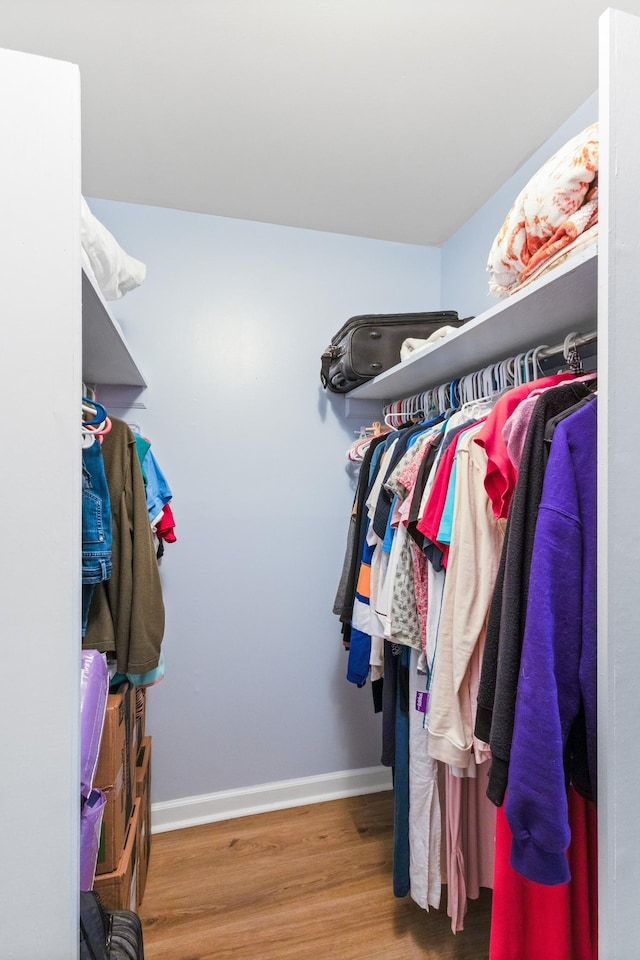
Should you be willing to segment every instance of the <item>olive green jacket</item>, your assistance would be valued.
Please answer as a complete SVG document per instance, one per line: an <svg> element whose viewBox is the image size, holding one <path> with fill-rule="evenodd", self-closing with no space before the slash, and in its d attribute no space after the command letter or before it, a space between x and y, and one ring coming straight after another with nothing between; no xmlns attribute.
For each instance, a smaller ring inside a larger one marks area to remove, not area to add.
<svg viewBox="0 0 640 960"><path fill-rule="evenodd" d="M102 449L106 476L110 494L112 518L112 574L109 580L97 585L91 603L83 647L116 653L118 673L143 673L154 669L158 664L164 629L164 608L154 539L148 517L144 485L133 434L125 422L112 417L112 430L104 436Z"/></svg>

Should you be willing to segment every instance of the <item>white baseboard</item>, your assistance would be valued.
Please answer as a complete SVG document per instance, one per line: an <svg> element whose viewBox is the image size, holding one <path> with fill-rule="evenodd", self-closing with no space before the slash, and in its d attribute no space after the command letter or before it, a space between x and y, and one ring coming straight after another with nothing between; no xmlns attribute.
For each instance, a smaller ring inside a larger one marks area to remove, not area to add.
<svg viewBox="0 0 640 960"><path fill-rule="evenodd" d="M152 833L157 833L308 804L390 790L392 785L390 768L376 766L252 786L151 804Z"/></svg>

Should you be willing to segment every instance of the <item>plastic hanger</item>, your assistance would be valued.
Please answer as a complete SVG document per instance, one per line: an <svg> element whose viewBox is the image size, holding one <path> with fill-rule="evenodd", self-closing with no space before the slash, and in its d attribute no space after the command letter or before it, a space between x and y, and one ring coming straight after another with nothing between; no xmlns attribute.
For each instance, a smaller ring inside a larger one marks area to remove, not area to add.
<svg viewBox="0 0 640 960"><path fill-rule="evenodd" d="M533 382L544 375L539 357L544 351L549 349L547 344L540 344L512 357L504 359L450 381L388 405L385 409L384 421L387 426L396 427L420 417L428 419L437 414L448 416L459 409L467 413L473 405L494 403L498 397L511 388ZM575 343L578 333L572 332L565 339L563 346L564 359L575 373L583 372L582 364Z"/></svg>
<svg viewBox="0 0 640 960"><path fill-rule="evenodd" d="M101 423L107 419L107 410L104 405L95 400L90 400L87 396L82 396L82 413L87 415L86 419L83 415L83 425L89 425Z"/></svg>
<svg viewBox="0 0 640 960"><path fill-rule="evenodd" d="M532 362L534 373L534 379L538 379L543 376L543 373L539 358L541 352L548 348L548 344L541 344L533 350Z"/></svg>

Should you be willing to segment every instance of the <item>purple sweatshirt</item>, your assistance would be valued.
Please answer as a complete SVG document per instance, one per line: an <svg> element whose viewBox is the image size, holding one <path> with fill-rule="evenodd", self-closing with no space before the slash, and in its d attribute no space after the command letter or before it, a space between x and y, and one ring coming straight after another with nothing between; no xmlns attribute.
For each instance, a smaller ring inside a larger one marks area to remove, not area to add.
<svg viewBox="0 0 640 960"><path fill-rule="evenodd" d="M597 399L593 400L557 425L546 470L533 551L525 631L517 693L516 710L505 810L512 833L511 866L530 880L549 885L566 882L571 879L565 854L570 841L567 802L567 778L590 790L596 796L596 453Z"/></svg>

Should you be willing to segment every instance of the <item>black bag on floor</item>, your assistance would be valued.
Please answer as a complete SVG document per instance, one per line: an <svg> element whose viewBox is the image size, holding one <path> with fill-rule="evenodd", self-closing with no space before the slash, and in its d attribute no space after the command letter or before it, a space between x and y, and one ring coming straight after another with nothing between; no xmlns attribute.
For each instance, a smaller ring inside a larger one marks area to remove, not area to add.
<svg viewBox="0 0 640 960"><path fill-rule="evenodd" d="M103 906L98 896L93 892L80 892L80 960L144 960L143 938L141 921L136 913L127 910L107 911Z"/></svg>
<svg viewBox="0 0 640 960"><path fill-rule="evenodd" d="M466 321L459 319L456 311L433 312L384 315L361 315L350 318L332 339L331 343L321 357L321 380L324 387L334 392L344 393L369 380L400 362L400 347L406 338L426 339L439 328L446 325L457 327Z"/></svg>

